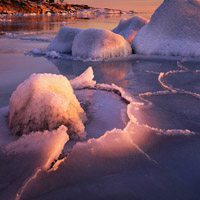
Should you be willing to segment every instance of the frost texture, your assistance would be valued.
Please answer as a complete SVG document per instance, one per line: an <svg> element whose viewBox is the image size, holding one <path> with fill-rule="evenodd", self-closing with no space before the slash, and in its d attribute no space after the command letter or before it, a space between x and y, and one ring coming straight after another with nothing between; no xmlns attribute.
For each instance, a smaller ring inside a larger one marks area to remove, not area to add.
<svg viewBox="0 0 200 200"><path fill-rule="evenodd" d="M83 123L86 118L85 114L78 101L74 93L70 83L67 78L61 75L45 74L32 74L31 77L19 85L12 95L10 101L9 124L11 130L13 134L18 135L28 134L33 131L52 130L57 128L61 125L65 125L69 130L69 134L84 136L84 127Z"/></svg>
<svg viewBox="0 0 200 200"><path fill-rule="evenodd" d="M165 0L164 2L157 10L153 15L148 25L146 25L139 31L134 40L132 46L137 53L146 54L150 54L183 56L199 56L200 54L200 6L199 2L194 0Z"/></svg>
<svg viewBox="0 0 200 200"><path fill-rule="evenodd" d="M133 42L135 36L137 33L148 21L144 18L138 16L134 16L134 17L127 19L122 19L119 23L117 27L113 29L113 32L119 34L125 38L128 42L132 43L132 40Z"/></svg>
<svg viewBox="0 0 200 200"><path fill-rule="evenodd" d="M72 48L72 44L75 37L81 30L82 29L73 28L64 26L64 27L61 28L54 39L53 40L48 47L48 50L51 51L56 51L62 53L71 53Z"/></svg>
<svg viewBox="0 0 200 200"><path fill-rule="evenodd" d="M117 57L124 57L130 55L132 52L130 45L123 37L119 35L107 30L95 29L88 29L81 32L75 37L72 48L72 55L79 58L83 59L92 60L102 60Z"/></svg>

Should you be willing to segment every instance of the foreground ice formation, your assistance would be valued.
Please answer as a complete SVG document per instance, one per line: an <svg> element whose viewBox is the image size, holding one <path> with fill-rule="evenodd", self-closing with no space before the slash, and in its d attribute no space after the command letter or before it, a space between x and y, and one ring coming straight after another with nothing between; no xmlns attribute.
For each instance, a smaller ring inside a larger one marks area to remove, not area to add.
<svg viewBox="0 0 200 200"><path fill-rule="evenodd" d="M168 55L191 56L199 56L200 54L200 5L199 1L195 0L165 0L164 2L157 10L153 15L149 23L146 25L139 31L134 40L132 46L137 53L146 54Z"/></svg>
<svg viewBox="0 0 200 200"><path fill-rule="evenodd" d="M51 167L52 161L53 163L56 158L58 158L62 151L65 144L69 139L69 137L67 133L67 129L66 127L62 125L57 130L49 131L42 131L44 132L39 131L31 133L30 135L24 136L17 140L8 144L5 148L6 152L9 154L14 154L12 153L18 154L28 152L37 152L42 155L43 153L43 158L41 158L44 162L42 166L43 169L46 170Z"/></svg>
<svg viewBox="0 0 200 200"><path fill-rule="evenodd" d="M130 55L132 52L130 45L123 37L110 31L101 29L88 29L83 31L82 31L75 37L72 48L72 55L79 58L83 59L94 60L102 60L117 57L124 57Z"/></svg>
<svg viewBox="0 0 200 200"><path fill-rule="evenodd" d="M146 19L138 16L134 16L134 17L127 19L122 19L119 23L117 27L113 29L113 32L122 35L128 42L132 43L133 40L138 31L148 22Z"/></svg>
<svg viewBox="0 0 200 200"><path fill-rule="evenodd" d="M32 74L31 77L19 85L12 95L10 100L9 123L10 128L13 134L18 135L28 134L33 131L52 130L57 128L61 125L65 125L68 129L69 134L78 135L79 137L84 136L84 127L83 123L86 118L86 116L77 99L74 93L70 83L67 78L61 75L45 74Z"/></svg>
<svg viewBox="0 0 200 200"><path fill-rule="evenodd" d="M0 160L1 164L0 169L1 176L0 180L1 190L1 199L6 199L10 200L12 199L19 200L24 191L31 181L35 179L39 173L43 171L47 171L52 168L53 170L59 162L59 157L63 150L64 146L69 139L67 132L67 128L64 126L60 126L58 129L53 131L35 132L29 135L25 135L21 137L17 140L10 143L0 150Z"/></svg>
<svg viewBox="0 0 200 200"><path fill-rule="evenodd" d="M48 47L48 50L51 51L56 51L62 53L71 53L72 48L72 44L75 37L81 30L82 29L67 27L68 26L63 26L59 31L56 36L53 40Z"/></svg>

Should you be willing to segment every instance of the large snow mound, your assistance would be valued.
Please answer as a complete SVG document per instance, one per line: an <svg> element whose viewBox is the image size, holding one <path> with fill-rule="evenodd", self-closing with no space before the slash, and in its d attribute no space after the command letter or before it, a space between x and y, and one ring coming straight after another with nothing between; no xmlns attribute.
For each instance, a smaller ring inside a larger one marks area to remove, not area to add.
<svg viewBox="0 0 200 200"><path fill-rule="evenodd" d="M119 22L118 26L113 29L113 32L121 35L122 36L130 43L134 40L135 36L140 29L149 21L144 18L138 16L134 16L134 17L127 19L123 19Z"/></svg>
<svg viewBox="0 0 200 200"><path fill-rule="evenodd" d="M18 135L28 134L33 131L52 130L57 128L61 125L65 125L68 129L68 133L71 135L84 136L84 127L83 123L86 118L84 111L81 107L74 93L70 83L67 78L61 75L49 74L32 74L30 78L21 83L13 93L10 99L9 112L9 125L11 130L13 134Z"/></svg>
<svg viewBox="0 0 200 200"><path fill-rule="evenodd" d="M132 46L137 53L146 54L170 55L183 56L200 56L200 5L199 1L195 0L165 0L163 3L156 11L153 15L149 23L146 25L139 31L134 40Z"/></svg>
<svg viewBox="0 0 200 200"><path fill-rule="evenodd" d="M132 52L130 44L121 36L112 32L108 30L94 29L89 29L82 31L75 37L72 48L72 55L79 58L83 59L92 60L103 60L116 57L124 57L130 55Z"/></svg>
<svg viewBox="0 0 200 200"><path fill-rule="evenodd" d="M75 37L81 30L82 29L67 27L68 26L63 26L59 31L56 36L53 40L48 47L49 52L50 51L54 51L62 53L71 53L72 49L72 44Z"/></svg>

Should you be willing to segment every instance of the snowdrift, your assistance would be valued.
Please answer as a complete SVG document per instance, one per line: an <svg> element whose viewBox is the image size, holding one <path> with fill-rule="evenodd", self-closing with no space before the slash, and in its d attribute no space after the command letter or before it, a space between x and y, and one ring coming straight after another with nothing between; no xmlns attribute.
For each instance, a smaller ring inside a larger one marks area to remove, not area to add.
<svg viewBox="0 0 200 200"><path fill-rule="evenodd" d="M11 130L13 134L18 135L28 134L33 131L52 130L57 128L61 125L65 125L69 129L68 131L70 135L77 135L80 137L84 136L84 126L83 124L86 119L86 116L77 99L74 93L70 83L67 78L61 75L45 74L32 74L31 77L19 85L12 95L10 99L9 124Z"/></svg>
<svg viewBox="0 0 200 200"><path fill-rule="evenodd" d="M71 53L72 48L72 44L75 37L81 30L82 29L67 27L65 26L61 28L60 29L56 36L53 40L48 47L48 51L54 51L62 53Z"/></svg>
<svg viewBox="0 0 200 200"><path fill-rule="evenodd" d="M147 24L148 21L144 18L138 16L134 16L134 17L127 19L122 19L119 23L117 27L113 29L113 32L122 36L130 43L132 43L133 40L138 31L146 24Z"/></svg>
<svg viewBox="0 0 200 200"><path fill-rule="evenodd" d="M145 54L152 54L172 56L172 55L179 56L199 56L200 54L200 5L199 1L193 0L165 0L161 6L157 10L153 15L149 23L142 28L138 33L133 41L132 46L136 53Z"/></svg>
<svg viewBox="0 0 200 200"><path fill-rule="evenodd" d="M81 59L94 60L103 60L116 57L124 57L130 55L132 52L130 45L123 37L110 31L101 29L88 29L83 31L82 31L75 37L72 48L72 56L77 57Z"/></svg>

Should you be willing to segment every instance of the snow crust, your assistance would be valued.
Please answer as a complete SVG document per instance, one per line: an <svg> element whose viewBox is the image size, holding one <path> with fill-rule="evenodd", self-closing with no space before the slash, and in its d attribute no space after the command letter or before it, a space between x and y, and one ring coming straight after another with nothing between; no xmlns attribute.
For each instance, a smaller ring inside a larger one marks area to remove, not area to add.
<svg viewBox="0 0 200 200"><path fill-rule="evenodd" d="M86 117L84 111L81 107L74 93L70 83L68 79L62 75L46 74L32 74L30 78L21 83L13 93L10 99L9 126L13 134L18 135L28 134L33 131L52 130L57 128L61 125L65 125L69 130L69 134L78 135L76 136L82 137L85 135L84 124Z"/></svg>
<svg viewBox="0 0 200 200"><path fill-rule="evenodd" d="M55 159L60 155L66 142L70 139L67 133L67 128L63 125L56 130L40 132L42 131L40 131L34 132L29 135L26 135L21 137L17 140L8 144L5 148L5 151L9 154L18 154L23 153L32 152L36 153L37 152L41 154L42 158L41 158L44 162L42 168L45 170L47 170Z"/></svg>
<svg viewBox="0 0 200 200"><path fill-rule="evenodd" d="M54 51L62 53L71 53L72 49L72 44L75 37L81 30L82 29L68 27L66 26L62 26L59 31L53 40L48 47L49 52L50 51Z"/></svg>
<svg viewBox="0 0 200 200"><path fill-rule="evenodd" d="M0 148L0 158L1 164L0 169L1 177L0 181L1 189L1 199L13 199L17 200L21 199L21 196L26 188L33 180L37 178L38 174L43 171L48 171L56 161L59 157L63 150L65 143L70 139L67 133L67 129L64 125L53 131L35 132L29 135L24 135L17 140L11 142L7 145Z"/></svg>
<svg viewBox="0 0 200 200"><path fill-rule="evenodd" d="M117 34L119 34L125 38L129 43L133 43L131 42L133 41L135 36L140 29L146 24L147 24L148 20L144 18L137 16L135 16L128 19L123 19L119 22L118 26L113 29L113 32Z"/></svg>
<svg viewBox="0 0 200 200"><path fill-rule="evenodd" d="M116 57L125 57L131 54L132 50L130 45L123 37L108 30L98 29L87 29L83 31L82 31L75 37L72 48L72 56L77 57L81 59L94 60L103 60Z"/></svg>
<svg viewBox="0 0 200 200"><path fill-rule="evenodd" d="M165 0L162 5L158 8L151 18L150 22L141 29L136 36L132 44L132 48L137 52L135 53L145 54L149 55L149 54L181 56L200 56L200 10L199 1L193 0Z"/></svg>

